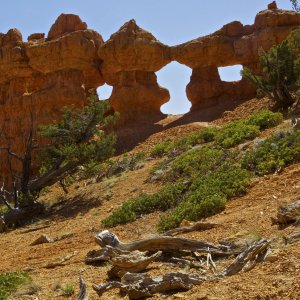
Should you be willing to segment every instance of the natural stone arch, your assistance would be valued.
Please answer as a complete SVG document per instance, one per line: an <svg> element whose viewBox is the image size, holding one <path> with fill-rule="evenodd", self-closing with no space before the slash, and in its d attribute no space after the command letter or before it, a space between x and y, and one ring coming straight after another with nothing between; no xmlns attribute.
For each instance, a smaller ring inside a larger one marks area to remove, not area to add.
<svg viewBox="0 0 300 300"><path fill-rule="evenodd" d="M243 25L237 21L232 22L224 26L213 34L190 41L177 46L171 47L171 59L175 60L192 68L192 74L190 82L187 86L187 95L192 104L192 110L204 109L210 107L218 107L218 110L223 110L230 109L236 104L252 98L256 95L256 89L244 78L236 82L227 82L221 81L217 68L222 67L240 64L244 67L249 67L255 73L259 74L260 72L258 65L259 58L258 53L259 48L268 49L286 39L292 30L300 25L300 15L292 11L286 11L278 9L273 5L267 9L257 14L253 25Z"/></svg>
<svg viewBox="0 0 300 300"><path fill-rule="evenodd" d="M135 121L138 119L151 119L154 117L162 117L160 110L161 105L169 101L170 97L168 90L158 85L155 72L170 62L170 54L169 47L161 43L150 33L142 29L136 24L135 19L126 23L101 46L98 52L99 56L103 62L101 65L101 72L106 83L113 86L112 94L109 100L114 110L120 113L120 122Z"/></svg>
<svg viewBox="0 0 300 300"><path fill-rule="evenodd" d="M172 61L156 73L158 80L158 82L168 88L170 95L170 101L161 106L162 113L175 115L188 113L191 107L191 103L188 99L186 95L186 85L189 81L192 70L186 66L175 61Z"/></svg>

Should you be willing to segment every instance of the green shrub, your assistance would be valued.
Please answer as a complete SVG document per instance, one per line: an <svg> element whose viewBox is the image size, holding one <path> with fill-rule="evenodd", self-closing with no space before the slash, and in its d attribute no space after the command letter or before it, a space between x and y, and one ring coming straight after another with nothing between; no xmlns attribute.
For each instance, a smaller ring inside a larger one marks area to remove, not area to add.
<svg viewBox="0 0 300 300"><path fill-rule="evenodd" d="M173 144L170 139L166 140L166 141L155 145L150 154L153 157L161 157L170 152L173 147Z"/></svg>
<svg viewBox="0 0 300 300"><path fill-rule="evenodd" d="M238 120L240 121L236 121L229 123L230 124L224 126L217 135L216 138L216 144L224 148L229 148L237 145L247 140L250 140L256 137L259 133L259 127L255 125L248 124L247 122L243 120Z"/></svg>
<svg viewBox="0 0 300 300"><path fill-rule="evenodd" d="M159 210L164 211L170 208L174 207L180 202L182 194L186 188L186 184L180 182L175 184L169 184L164 187L158 192L151 195L143 194L134 199L127 201L119 208L115 211L108 217L101 222L106 227L113 227L119 224L123 224L134 221L138 217L143 214L147 214Z"/></svg>
<svg viewBox="0 0 300 300"><path fill-rule="evenodd" d="M292 162L300 161L300 131L296 131L292 132L287 131L285 132L280 132L276 133L271 137L267 139L260 145L245 155L242 162L243 167L253 171L256 174L261 176L270 173L274 172Z"/></svg>
<svg viewBox="0 0 300 300"><path fill-rule="evenodd" d="M199 174L199 178L194 181L185 199L173 210L166 215L162 217L158 225L158 231L164 231L179 226L183 219L194 221L213 215L221 211L225 208L226 199L234 197L244 192L250 180L250 174L245 170L231 160L228 160L217 169L205 175Z"/></svg>
<svg viewBox="0 0 300 300"><path fill-rule="evenodd" d="M198 176L199 173L204 174L215 168L217 165L221 164L224 159L226 155L222 149L213 149L207 146L202 146L202 147L191 150L182 154L176 159L172 163L168 172L166 176L168 180L174 180L177 178L185 178L189 179L189 178Z"/></svg>
<svg viewBox="0 0 300 300"><path fill-rule="evenodd" d="M217 132L217 128L213 127L209 128L206 128L200 131L197 131L181 139L175 143L174 147L182 150L186 150L198 144L205 143L213 141L215 137Z"/></svg>
<svg viewBox="0 0 300 300"><path fill-rule="evenodd" d="M25 284L30 282L31 280L29 276L27 274L18 272L7 272L9 273L4 273L0 274L0 300L6 300L10 294L17 290L18 287Z"/></svg>
<svg viewBox="0 0 300 300"><path fill-rule="evenodd" d="M157 226L159 232L164 232L168 230L179 226L183 219L187 219L193 221L199 220L201 218L207 217L222 211L225 207L226 200L223 195L215 194L203 199L198 198L198 202L194 203L190 201L186 201L182 203L172 211L166 215L162 216Z"/></svg>
<svg viewBox="0 0 300 300"><path fill-rule="evenodd" d="M247 121L248 124L257 126L262 130L269 128L274 127L278 125L283 122L283 117L281 113L275 113L268 110L262 110L252 115Z"/></svg>

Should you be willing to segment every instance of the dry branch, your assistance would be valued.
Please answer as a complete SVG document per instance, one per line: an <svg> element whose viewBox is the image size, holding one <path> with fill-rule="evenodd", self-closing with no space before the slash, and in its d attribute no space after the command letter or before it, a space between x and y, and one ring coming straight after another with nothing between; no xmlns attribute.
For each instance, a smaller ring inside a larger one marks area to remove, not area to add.
<svg viewBox="0 0 300 300"><path fill-rule="evenodd" d="M270 241L266 239L260 239L260 240L253 243L244 251L238 255L234 261L219 275L224 276L231 276L236 274L242 271L248 271L254 267L256 263L263 261L267 253L270 243Z"/></svg>
<svg viewBox="0 0 300 300"><path fill-rule="evenodd" d="M129 299L139 299L152 296L153 294L165 292L173 290L189 290L192 286L200 284L204 281L208 280L207 278L203 278L195 274L188 274L177 272L179 273L168 273L162 276L157 277L153 278L146 274L140 274L128 273L123 276L120 282L114 281L100 285L93 285L93 289L101 296L105 292L110 289L114 288L118 288L129 296Z"/></svg>
<svg viewBox="0 0 300 300"><path fill-rule="evenodd" d="M207 281L220 280L226 276L231 276L240 272L244 272L250 270L258 263L263 261L267 254L270 243L267 239L262 239L253 243L237 256L235 260L222 272L210 277L209 276L201 277L197 274L173 273L168 273L159 277L153 278L146 274L128 273L130 272L125 273L121 279L121 282L117 281L112 281L98 285L93 285L94 290L101 296L104 292L117 287L120 291L128 295L130 299L139 299L151 296L156 293L169 292L167 291L182 289L189 290L193 285L197 285ZM143 253L135 251L130 254L119 255L111 259L112 263L119 267L125 267L123 271L127 268L128 271L132 265L139 266L140 262L151 260L152 257L145 257ZM110 243L115 245L115 247L126 246L123 248L127 248L135 247L137 242L126 244L122 244L116 236L107 231L99 234L97 239L100 244L105 245L102 243ZM208 251L207 261L209 266L216 272L216 267L209 252ZM175 262L186 263L186 260L175 259ZM117 248L112 248L113 250L124 251ZM161 253L157 253L153 256L157 257ZM114 275L123 275L119 273ZM166 250L170 250L169 246Z"/></svg>
<svg viewBox="0 0 300 300"><path fill-rule="evenodd" d="M290 224L299 221L300 217L300 200L299 200L287 205L279 207L277 215L277 220L274 221L278 223L279 224Z"/></svg>
<svg viewBox="0 0 300 300"><path fill-rule="evenodd" d="M148 252L141 252L136 250L136 251L131 252L128 254L122 254L118 256L113 257L110 261L113 267L109 270L108 274L110 278L117 277L121 278L122 276L128 272L133 273L137 273L143 271L147 268L150 263L154 261L161 256L162 252L160 251L150 256L146 256Z"/></svg>
<svg viewBox="0 0 300 300"><path fill-rule="evenodd" d="M165 236L173 236L179 234L186 233L194 231L201 231L208 230L214 228L218 226L219 225L215 223L203 222L200 221L190 226L185 227L181 227L170 230L164 233Z"/></svg>
<svg viewBox="0 0 300 300"><path fill-rule="evenodd" d="M292 244L298 242L300 239L300 231L296 232L295 232L291 234L284 238L286 244Z"/></svg>
<svg viewBox="0 0 300 300"><path fill-rule="evenodd" d="M192 239L173 237L163 236L158 236L151 238L140 240L135 241L130 243L122 243L116 235L106 230L104 230L95 237L96 242L103 248L109 246L123 250L130 251L138 250L141 251L153 251L180 250L197 251L205 253L210 253L217 256L226 256L231 255L236 253L231 250L230 247L222 245L217 245L203 241L196 240Z"/></svg>

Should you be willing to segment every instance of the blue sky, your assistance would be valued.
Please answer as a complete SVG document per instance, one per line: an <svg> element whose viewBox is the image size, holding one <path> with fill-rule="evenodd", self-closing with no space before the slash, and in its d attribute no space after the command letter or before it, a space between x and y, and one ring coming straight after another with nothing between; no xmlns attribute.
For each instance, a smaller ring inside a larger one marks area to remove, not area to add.
<svg viewBox="0 0 300 300"><path fill-rule="evenodd" d="M48 33L50 27L61 13L72 13L80 15L81 19L87 23L88 27L97 31L107 40L111 34L118 30L125 22L134 18L139 26L151 32L162 42L169 45L175 45L214 32L228 22L238 20L245 24L252 24L255 16L258 11L265 9L272 0L217 0L213 1L197 0L82 0L9 0L1 0L0 32L6 33L11 28L17 28L22 32L24 41L30 33L43 32ZM182 113L188 111L189 105L185 93L185 87L189 81L191 70L183 65L173 62L157 73L159 84L169 89L172 101L161 109L167 113ZM291 9L290 0L280 0L276 2L279 8L286 9ZM99 89L100 99L109 97L110 88ZM234 79L238 69L227 72L227 80Z"/></svg>

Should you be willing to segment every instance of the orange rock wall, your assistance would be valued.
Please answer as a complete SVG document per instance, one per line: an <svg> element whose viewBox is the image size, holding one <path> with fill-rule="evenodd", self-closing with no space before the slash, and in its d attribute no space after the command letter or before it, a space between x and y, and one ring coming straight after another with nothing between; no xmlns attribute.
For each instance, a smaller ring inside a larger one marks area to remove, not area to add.
<svg viewBox="0 0 300 300"><path fill-rule="evenodd" d="M7 34L0 34L0 182L9 180L7 153L5 149L8 145L17 154L22 155L32 116L34 129L39 124L53 122L59 118L61 107L73 104L78 107L84 105L88 89L98 87L106 83L114 87L110 100L113 110L120 112L120 124L127 122L134 122L140 119L148 119L154 116L161 117L160 106L170 100L169 91L159 85L155 73L173 60L192 68L192 76L186 90L188 98L192 103L192 110L220 106L226 109L235 101L240 102L255 96L255 88L244 79L236 82L222 82L218 73L218 67L239 64L249 67L258 72L258 51L260 47L267 49L285 39L293 29L300 26L300 15L295 12L279 10L273 2L268 9L257 14L253 25L243 25L237 21L231 22L213 34L190 41L180 45L170 47L160 42L150 33L138 27L134 20L127 22L105 42L97 32L88 29L86 23L82 22L78 16L61 14L51 28L46 38L42 32L30 35L27 42L23 42L21 33L16 29L9 30ZM20 167L17 161L13 161L13 168L19 171Z"/></svg>

